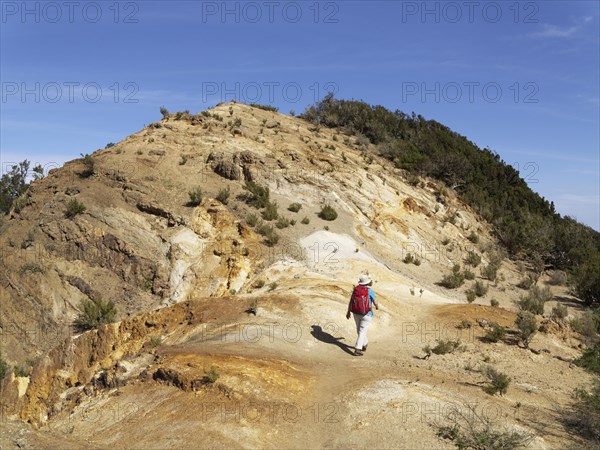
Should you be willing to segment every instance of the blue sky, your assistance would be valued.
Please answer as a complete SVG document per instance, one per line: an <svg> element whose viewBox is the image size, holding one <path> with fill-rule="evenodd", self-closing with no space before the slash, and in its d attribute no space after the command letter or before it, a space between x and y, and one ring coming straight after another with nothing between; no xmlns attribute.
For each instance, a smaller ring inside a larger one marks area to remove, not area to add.
<svg viewBox="0 0 600 450"><path fill-rule="evenodd" d="M481 147L489 147L520 170L532 189L554 202L558 211L600 230L600 60L599 2L548 1L526 2L381 2L377 1L301 2L176 2L39 2L1 1L0 72L2 84L0 142L2 169L25 158L52 167L117 141L160 118L159 107L196 112L232 99L278 106L282 112L300 111L332 90L338 98L357 99L437 120L462 134Z"/></svg>

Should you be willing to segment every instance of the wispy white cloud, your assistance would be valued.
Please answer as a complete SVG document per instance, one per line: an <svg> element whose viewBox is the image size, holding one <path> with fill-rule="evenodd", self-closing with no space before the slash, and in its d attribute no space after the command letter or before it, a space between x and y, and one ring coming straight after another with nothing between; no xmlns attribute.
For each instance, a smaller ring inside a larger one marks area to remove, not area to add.
<svg viewBox="0 0 600 450"><path fill-rule="evenodd" d="M529 34L530 37L541 38L566 38L571 36L575 33L581 28L580 26L562 27L556 25L546 24L542 24L543 30Z"/></svg>
<svg viewBox="0 0 600 450"><path fill-rule="evenodd" d="M553 24L545 23L540 24L542 28L541 30L526 35L531 38L544 39L565 39L573 36L587 24L593 20L593 16L585 16L575 20L573 25L569 26L562 26Z"/></svg>

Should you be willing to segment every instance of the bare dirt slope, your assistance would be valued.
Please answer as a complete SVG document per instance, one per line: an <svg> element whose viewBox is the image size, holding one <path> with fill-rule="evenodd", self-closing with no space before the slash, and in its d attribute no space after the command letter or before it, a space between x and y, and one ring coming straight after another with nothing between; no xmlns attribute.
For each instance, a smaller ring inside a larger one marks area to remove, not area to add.
<svg viewBox="0 0 600 450"><path fill-rule="evenodd" d="M538 333L529 350L516 345L486 343L481 339L493 321L510 327L514 321L512 301L524 292L514 286L524 276L514 263L505 258L497 281L488 283L488 293L470 305L465 302L464 287L450 291L435 284L472 250L483 259L475 275L500 251L489 227L446 188L426 180L408 183L403 173L376 157L362 138L315 127L300 120L245 105L225 104L198 116L172 116L147 127L114 146L94 153L94 175L88 175L82 161L71 162L31 185L26 208L12 214L0 237L4 255L0 272L2 355L13 365L37 358L31 377L8 377L3 384L2 404L8 421L1 446L175 448L180 446L243 448L413 448L452 447L436 436L435 424L448 419L453 408L464 411L467 403L507 427L533 433L535 448L561 448L572 440L560 423L561 410L570 403L572 390L589 380L589 376L567 361L577 356L579 341L568 333ZM349 354L356 335L353 322L344 318L349 294L360 272L370 274L382 309L376 313L367 353L361 358ZM277 230L281 239L271 248L248 222L248 215L260 213L243 201L245 180L267 186L280 215L297 223ZM75 336L71 325L83 300L98 296L115 301L121 322ZM506 396L491 396L482 390L487 383L479 370L489 363L513 378ZM441 339L460 339L462 348L451 354L426 357L423 348ZM74 198L86 206L86 211L71 218L64 217L67 203ZM335 221L324 221L316 215L326 203L339 213ZM199 187L204 195L200 205L190 205L188 192ZM227 204L214 200L225 187L231 192ZM403 263L408 253L418 256L421 265ZM220 375L214 384L206 379L212 367ZM293 201L303 205L299 213L286 210ZM501 308L486 306L495 297ZM464 320L471 328L456 328ZM480 242L467 239L474 232Z"/></svg>

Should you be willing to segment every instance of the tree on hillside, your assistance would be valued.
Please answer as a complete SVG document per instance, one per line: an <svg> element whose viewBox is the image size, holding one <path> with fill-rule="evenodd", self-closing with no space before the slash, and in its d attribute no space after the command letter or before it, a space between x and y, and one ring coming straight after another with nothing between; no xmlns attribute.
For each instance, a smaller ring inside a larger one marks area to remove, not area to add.
<svg viewBox="0 0 600 450"><path fill-rule="evenodd" d="M0 211L4 214L8 213L15 200L27 190L28 186L26 179L30 164L26 159L17 165L13 165L10 172L3 175L0 179Z"/></svg>

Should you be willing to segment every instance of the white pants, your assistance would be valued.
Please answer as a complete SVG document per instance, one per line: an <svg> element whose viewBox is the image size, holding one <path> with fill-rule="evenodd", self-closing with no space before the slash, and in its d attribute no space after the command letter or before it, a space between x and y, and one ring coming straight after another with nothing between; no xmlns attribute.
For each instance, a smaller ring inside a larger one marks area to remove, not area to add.
<svg viewBox="0 0 600 450"><path fill-rule="evenodd" d="M362 348L368 344L367 330L371 322L373 316L369 315L362 315L353 313L354 319L356 324L358 336L355 347L357 349L362 350Z"/></svg>

